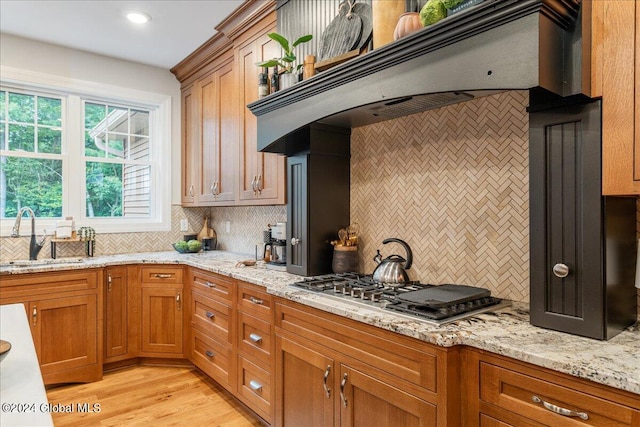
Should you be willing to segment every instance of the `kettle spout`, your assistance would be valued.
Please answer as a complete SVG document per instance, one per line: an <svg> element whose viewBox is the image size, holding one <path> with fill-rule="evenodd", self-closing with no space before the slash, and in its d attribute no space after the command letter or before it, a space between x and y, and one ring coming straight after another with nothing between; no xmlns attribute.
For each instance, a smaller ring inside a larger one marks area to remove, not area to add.
<svg viewBox="0 0 640 427"><path fill-rule="evenodd" d="M373 261L374 261L378 264L380 264L382 262L382 258L381 254L379 250L377 250L377 254L373 257Z"/></svg>

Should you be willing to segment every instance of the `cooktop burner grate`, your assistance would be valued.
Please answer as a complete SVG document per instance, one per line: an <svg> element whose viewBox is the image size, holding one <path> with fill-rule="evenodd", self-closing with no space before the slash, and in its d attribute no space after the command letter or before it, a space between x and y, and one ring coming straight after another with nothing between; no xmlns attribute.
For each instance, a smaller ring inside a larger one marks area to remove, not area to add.
<svg viewBox="0 0 640 427"><path fill-rule="evenodd" d="M489 290L471 286L450 284L440 285L423 284L416 281L397 284L383 284L376 281L369 275L362 275L355 273L341 273L307 278L292 285L301 288L365 305L391 311L432 321L439 324L467 317L477 313L486 311L493 306L504 306L501 299L492 297Z"/></svg>

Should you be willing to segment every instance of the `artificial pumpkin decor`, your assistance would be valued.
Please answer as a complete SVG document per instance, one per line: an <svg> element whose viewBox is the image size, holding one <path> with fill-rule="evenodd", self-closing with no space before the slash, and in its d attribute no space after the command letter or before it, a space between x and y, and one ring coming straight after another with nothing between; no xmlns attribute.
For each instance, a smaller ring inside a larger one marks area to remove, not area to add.
<svg viewBox="0 0 640 427"><path fill-rule="evenodd" d="M399 17L394 33L394 40L396 40L421 29L424 28L420 19L420 14L417 12L408 12L403 14Z"/></svg>

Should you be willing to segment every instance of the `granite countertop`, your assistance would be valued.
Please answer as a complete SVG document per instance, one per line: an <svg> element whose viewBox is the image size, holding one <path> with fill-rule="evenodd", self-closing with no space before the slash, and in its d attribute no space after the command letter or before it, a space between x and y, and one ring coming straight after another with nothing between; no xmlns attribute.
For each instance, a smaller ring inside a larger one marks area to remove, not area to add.
<svg viewBox="0 0 640 427"><path fill-rule="evenodd" d="M268 293L345 317L444 347L466 345L485 350L620 389L640 394L640 326L636 324L608 341L601 341L549 330L529 325L528 304L513 302L511 306L492 313L486 313L445 325L437 326L413 318L372 307L359 306L330 297L289 286L293 282L301 280L300 276L269 269L261 261L254 267L237 266L238 261L249 258L245 255L221 251L212 251L195 254L180 254L176 252L161 252L128 254L71 260L67 263L62 260L41 261L37 264L28 266L12 266L5 262L0 264L0 275L87 268L129 264L177 264L186 265L221 274L265 287Z"/></svg>

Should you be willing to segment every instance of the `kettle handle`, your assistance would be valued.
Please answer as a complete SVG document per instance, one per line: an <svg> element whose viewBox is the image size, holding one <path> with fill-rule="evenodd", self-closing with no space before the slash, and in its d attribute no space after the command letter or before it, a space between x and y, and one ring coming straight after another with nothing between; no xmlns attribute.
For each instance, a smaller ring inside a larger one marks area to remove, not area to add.
<svg viewBox="0 0 640 427"><path fill-rule="evenodd" d="M407 258L404 268L406 270L410 269L410 268L412 264L413 257L412 252L408 244L402 240L401 240L397 238L388 238L382 241L383 244L387 244L393 242L394 242L398 243L402 245L406 252Z"/></svg>

